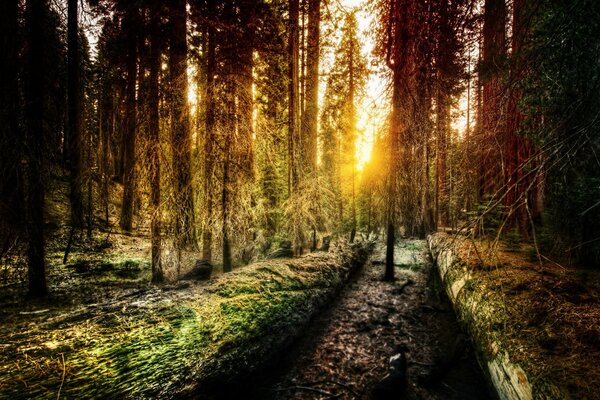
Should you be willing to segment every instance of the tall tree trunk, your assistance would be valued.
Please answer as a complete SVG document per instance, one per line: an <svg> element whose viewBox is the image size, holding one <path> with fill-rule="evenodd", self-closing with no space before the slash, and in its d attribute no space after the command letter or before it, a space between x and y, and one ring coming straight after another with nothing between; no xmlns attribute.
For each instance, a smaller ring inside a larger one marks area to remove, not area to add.
<svg viewBox="0 0 600 400"><path fill-rule="evenodd" d="M305 173L314 174L316 170L317 156L317 137L318 103L319 70L320 50L320 14L321 0L308 0L308 21L307 52L307 62L305 88L305 108L302 116L301 133L304 145L304 159L306 163Z"/></svg>
<svg viewBox="0 0 600 400"><path fill-rule="evenodd" d="M355 185L356 163L356 118L355 95L356 91L355 70L355 53L356 45L353 37L350 37L350 44L348 64L349 86L347 104L348 104L347 127L348 131L346 137L349 141L351 145L350 148L351 155L350 159L352 174L351 208L351 227L350 242L353 243L357 227L356 206Z"/></svg>
<svg viewBox="0 0 600 400"><path fill-rule="evenodd" d="M288 196L294 191L298 185L298 160L299 128L298 124L299 104L299 98L298 94L299 84L298 80L299 78L299 0L289 0L289 30L288 49L289 79L288 102L289 106L288 111Z"/></svg>
<svg viewBox="0 0 600 400"><path fill-rule="evenodd" d="M524 76L521 51L526 34L526 0L515 0L513 4L512 39L512 68L510 72L511 89L507 114L507 146L506 150L507 166L505 181L507 192L504 205L513 213L509 226L518 226L521 236L525 239L529 238L527 206L529 202L530 209L535 209L532 199L534 198L537 185L531 185L532 179L525 170L526 165L532 157L532 144L526 139L517 135L523 120L523 116L517 106L522 94L515 86ZM531 197L529 191L533 192Z"/></svg>
<svg viewBox="0 0 600 400"><path fill-rule="evenodd" d="M133 210L136 182L135 170L136 162L136 126L137 122L136 109L137 58L136 11L134 4L128 4L124 22L125 27L127 34L127 58L126 69L127 73L126 92L125 128L123 131L123 179L124 185L120 225L123 230L128 231L132 230Z"/></svg>
<svg viewBox="0 0 600 400"><path fill-rule="evenodd" d="M500 74L506 53L506 37L505 33L506 23L506 7L505 0L485 0L484 11L483 40L483 62L486 72L487 78L483 83L482 115L483 119L483 142L480 146L481 156L481 181L480 192L482 197L496 195L503 184L500 150L504 143L505 136L501 80Z"/></svg>
<svg viewBox="0 0 600 400"><path fill-rule="evenodd" d="M171 120L172 142L173 170L175 182L174 186L177 212L175 218L175 232L179 246L183 248L196 248L194 209L191 164L191 136L189 130L189 116L187 104L187 41L186 37L187 29L187 13L185 0L172 0L170 7L170 21L171 25L170 34L169 60L171 93L170 99L171 105Z"/></svg>
<svg viewBox="0 0 600 400"><path fill-rule="evenodd" d="M435 224L437 227L446 226L448 222L447 185L446 179L447 173L447 156L448 138L450 130L450 96L448 92L447 83L448 77L445 69L450 68L451 60L451 49L449 45L450 36L452 32L449 26L447 0L441 0L439 13L440 23L438 34L439 35L436 52L437 77L436 120L437 135L436 162L435 203Z"/></svg>
<svg viewBox="0 0 600 400"><path fill-rule="evenodd" d="M223 164L222 199L222 228L223 250L223 272L230 272L232 269L232 264L228 225L228 221L229 217L228 212L229 192L228 194L229 174L229 157L227 156Z"/></svg>
<svg viewBox="0 0 600 400"><path fill-rule="evenodd" d="M253 69L254 65L253 58L256 17L255 4L255 0L245 2L241 11L241 24L244 28L244 36L239 44L239 83L237 86L237 93L239 112L239 130L241 138L240 148L241 152L241 172L245 178L251 178L254 174L254 163L253 140L254 131L253 126Z"/></svg>
<svg viewBox="0 0 600 400"><path fill-rule="evenodd" d="M103 93L100 101L99 110L99 124L100 152L99 156L100 160L99 165L100 169L101 189L101 199L105 222L105 227L109 227L109 168L110 142L112 135L112 124L113 118L112 103L111 88L107 87L109 85L103 85L104 90L108 93Z"/></svg>
<svg viewBox="0 0 600 400"><path fill-rule="evenodd" d="M26 165L25 205L27 234L28 238L29 290L29 296L43 296L47 294L44 253L44 200L45 192L43 174L43 159L46 134L44 123L44 104L46 94L44 88L44 41L47 4L45 0L26 0L27 13L28 41L26 95L26 113L27 129L25 141Z"/></svg>
<svg viewBox="0 0 600 400"><path fill-rule="evenodd" d="M206 220L204 225L202 241L202 258L210 262L212 259L212 236L213 214L213 175L215 158L214 154L215 130L216 125L215 92L216 54L216 31L213 25L209 23L207 31L206 81L206 97L205 104L206 110L205 127L206 137L204 143L204 187ZM209 16L213 16L214 10L210 9L208 12Z"/></svg>
<svg viewBox="0 0 600 400"><path fill-rule="evenodd" d="M447 226L448 220L447 177L447 158L448 138L450 127L450 100L448 95L442 88L438 88L436 107L437 143L436 154L436 168L435 213L435 223L437 227Z"/></svg>
<svg viewBox="0 0 600 400"><path fill-rule="evenodd" d="M164 274L161 262L161 209L160 202L161 198L160 177L161 173L160 156L160 128L159 105L159 75L161 64L161 51L160 30L158 8L153 6L150 24L150 53L149 94L148 102L149 122L149 151L150 175L151 235L152 269L152 281L158 283L164 281Z"/></svg>
<svg viewBox="0 0 600 400"><path fill-rule="evenodd" d="M81 105L82 99L80 95L81 89L78 37L79 33L78 22L78 0L68 0L68 32L67 36L68 42L67 58L68 94L68 141L67 139L70 176L70 191L71 223L73 227L81 228L83 224L82 179L81 150Z"/></svg>
<svg viewBox="0 0 600 400"><path fill-rule="evenodd" d="M0 234L4 235L0 242L0 254L3 254L12 238L22 232L23 202L21 165L23 133L19 125L20 109L21 104L19 93L19 36L19 0L6 0L0 2L0 177L0 229Z"/></svg>

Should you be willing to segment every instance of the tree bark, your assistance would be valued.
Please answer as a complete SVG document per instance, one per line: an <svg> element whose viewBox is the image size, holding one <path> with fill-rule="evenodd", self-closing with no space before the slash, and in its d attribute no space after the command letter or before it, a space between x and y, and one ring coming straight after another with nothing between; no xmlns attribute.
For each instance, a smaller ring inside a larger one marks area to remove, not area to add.
<svg viewBox="0 0 600 400"><path fill-rule="evenodd" d="M320 50L320 12L321 0L308 0L308 26L307 49L307 62L305 88L305 108L302 116L301 133L304 145L304 152L303 157L306 164L305 172L309 174L314 174L316 170L317 156L317 137L318 103L319 70Z"/></svg>
<svg viewBox="0 0 600 400"><path fill-rule="evenodd" d="M27 57L26 108L27 131L25 140L26 166L25 205L28 242L29 286L29 295L36 297L47 295L44 253L45 242L44 233L44 200L45 192L43 174L43 158L46 133L44 125L44 104L46 94L44 90L44 28L47 10L47 4L45 0L27 0L27 32L29 47Z"/></svg>
<svg viewBox="0 0 600 400"><path fill-rule="evenodd" d="M125 130L123 132L123 152L124 156L123 165L123 180L124 184L120 226L124 231L131 231L132 227L133 213L133 206L135 194L136 180L135 172L136 160L136 126L137 122L136 107L137 60L136 8L134 4L128 4L124 21L125 28L127 33L127 56L126 69L127 73L126 90Z"/></svg>
<svg viewBox="0 0 600 400"><path fill-rule="evenodd" d="M158 8L153 6L150 24L150 52L149 95L148 101L149 115L149 151L150 185L151 225L152 281L157 283L164 281L164 274L161 263L161 208L160 204L161 196L160 177L161 173L160 156L160 128L159 105L159 73L161 65L161 51L160 30Z"/></svg>
<svg viewBox="0 0 600 400"><path fill-rule="evenodd" d="M0 226L0 232L3 236L0 243L0 255L4 252L10 240L22 232L23 202L23 186L21 170L22 142L23 133L18 121L21 115L19 95L19 51L20 45L19 34L19 0L5 0L0 3L0 177Z"/></svg>
<svg viewBox="0 0 600 400"><path fill-rule="evenodd" d="M253 139L254 134L253 123L253 69L254 65L253 58L256 17L255 2L251 1L245 1L240 12L244 35L238 43L239 49L239 83L237 86L237 91L239 123L238 128L240 133L241 143L239 143L240 150L241 172L245 178L252 178L254 175L254 162Z"/></svg>
<svg viewBox="0 0 600 400"><path fill-rule="evenodd" d="M80 95L81 91L81 87L78 37L79 33L78 20L78 0L68 0L68 30L67 34L68 44L67 56L68 94L68 138L67 142L68 148L70 179L70 191L71 223L73 227L79 228L83 227L82 177L81 152L81 105L82 99Z"/></svg>
<svg viewBox="0 0 600 400"><path fill-rule="evenodd" d="M299 106L298 102L299 76L299 0L289 0L289 28L288 51L289 74L288 105L288 196L298 187L298 156L299 130L298 122Z"/></svg>
<svg viewBox="0 0 600 400"><path fill-rule="evenodd" d="M216 31L213 24L209 22L207 30L206 82L206 98L205 102L206 112L205 127L206 137L204 143L204 188L205 202L204 204L206 215L203 232L202 243L202 258L210 262L212 259L212 235L213 213L213 175L215 158L214 153L215 130L216 124L215 87L216 59ZM208 11L209 17L214 17L214 11L211 7ZM213 4L209 1L209 5Z"/></svg>
<svg viewBox="0 0 600 400"><path fill-rule="evenodd" d="M170 4L170 37L169 60L171 92L170 100L171 104L171 120L174 185L177 212L175 216L175 234L177 238L178 245L183 248L196 248L194 208L191 166L191 138L189 130L189 117L187 103L187 13L185 0L173 0Z"/></svg>
<svg viewBox="0 0 600 400"><path fill-rule="evenodd" d="M500 75L501 69L506 53L506 7L505 0L486 0L484 7L483 46L483 63L487 77L483 83L482 113L483 121L483 129L482 142L480 146L481 155L480 193L482 199L496 195L504 182L502 180L502 161L500 155L500 148L504 145L505 126Z"/></svg>

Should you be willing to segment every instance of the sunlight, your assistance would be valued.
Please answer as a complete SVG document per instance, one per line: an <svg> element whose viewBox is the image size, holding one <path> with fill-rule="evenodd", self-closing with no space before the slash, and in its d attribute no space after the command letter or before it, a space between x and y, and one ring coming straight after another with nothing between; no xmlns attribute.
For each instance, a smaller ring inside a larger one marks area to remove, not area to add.
<svg viewBox="0 0 600 400"><path fill-rule="evenodd" d="M189 108L191 115L195 115L198 101L197 94L198 91L196 79L194 78L196 74L196 68L194 64L189 63L187 69L187 76L188 84L187 99Z"/></svg>
<svg viewBox="0 0 600 400"><path fill-rule="evenodd" d="M380 74L372 70L368 77L365 88L365 95L357 108L358 114L358 122L357 126L355 150L356 167L357 171L362 172L369 161L371 160L376 132L378 125L377 121L384 119L388 109L387 105L386 86L385 80ZM361 51L367 58L371 64L373 60L374 38L371 33L371 28L374 18L373 14L364 10L365 0L343 0L339 3L346 9L358 9L357 17L359 32L362 42Z"/></svg>
<svg viewBox="0 0 600 400"><path fill-rule="evenodd" d="M355 146L356 168L359 172L363 171L366 164L370 161L373 148L374 138L374 131L371 124L365 124L367 125L364 129L359 129Z"/></svg>

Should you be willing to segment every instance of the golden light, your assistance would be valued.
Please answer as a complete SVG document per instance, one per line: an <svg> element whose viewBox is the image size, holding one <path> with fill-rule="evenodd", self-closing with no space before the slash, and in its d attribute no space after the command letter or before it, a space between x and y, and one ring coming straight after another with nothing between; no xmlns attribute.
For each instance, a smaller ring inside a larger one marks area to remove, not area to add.
<svg viewBox="0 0 600 400"><path fill-rule="evenodd" d="M187 99L189 108L191 115L195 115L198 101L197 95L198 91L196 79L194 79L196 72L196 67L192 64L188 64L187 71L187 76L188 82L187 89Z"/></svg>
<svg viewBox="0 0 600 400"><path fill-rule="evenodd" d="M374 130L369 122L368 115L363 114L360 116L359 125L355 146L355 150L356 168L359 172L363 170L367 163L370 161L373 148L374 138Z"/></svg>

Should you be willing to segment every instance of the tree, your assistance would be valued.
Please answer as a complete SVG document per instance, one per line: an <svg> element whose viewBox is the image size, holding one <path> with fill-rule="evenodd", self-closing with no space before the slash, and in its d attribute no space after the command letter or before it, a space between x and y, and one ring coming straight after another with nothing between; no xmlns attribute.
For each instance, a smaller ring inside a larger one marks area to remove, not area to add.
<svg viewBox="0 0 600 400"><path fill-rule="evenodd" d="M208 2L208 8L205 12L210 19L207 24L206 53L205 94L206 92L205 105L205 129L206 137L204 143L204 167L203 171L204 189L204 209L206 213L202 239L202 258L210 262L212 259L212 245L213 205L213 180L215 156L214 148L216 135L215 131L216 127L216 96L215 78L217 63L216 55L217 35L215 27L215 11L213 2Z"/></svg>
<svg viewBox="0 0 600 400"><path fill-rule="evenodd" d="M46 99L44 88L44 27L46 26L47 4L45 0L27 0L26 7L26 17L28 48L26 68L27 74L25 93L26 104L25 113L27 124L25 139L25 187L24 191L27 238L28 238L29 290L29 295L35 297L47 295L47 290L45 270L44 201L45 193L43 173L44 147L46 135L46 129L44 125L44 103Z"/></svg>
<svg viewBox="0 0 600 400"><path fill-rule="evenodd" d="M125 33L127 46L126 65L126 92L125 129L123 133L123 175L124 185L122 203L120 227L126 231L131 231L133 218L133 206L135 194L135 186L136 178L135 174L136 158L136 127L137 123L136 106L137 60L137 35L136 31L137 27L137 9L135 3L127 3L123 20L123 26Z"/></svg>
<svg viewBox="0 0 600 400"><path fill-rule="evenodd" d="M579 0L573 3L546 0L529 9L529 3L524 3L525 15L529 17L531 31L521 51L522 61L520 65L527 68L521 81L522 97L518 104L524 118L520 133L533 142L538 149L534 157L535 163L526 163L523 169L531 176L529 195L532 207L540 211L540 187L543 183L544 208L542 216L542 232L548 245L542 246L541 251L549 251L553 247L563 250L586 265L600 266L600 230L596 221L600 220L600 166L597 155L600 150L600 125L598 117L600 98L597 94L600 83L600 65L597 61L600 56L600 21L596 17L600 12L600 3L589 0Z"/></svg>
<svg viewBox="0 0 600 400"><path fill-rule="evenodd" d="M70 177L70 189L71 223L73 227L81 228L83 225L83 212L82 189L81 141L82 115L81 110L82 100L81 95L82 91L81 84L81 66L79 60L79 37L78 14L78 0L68 0L68 74L68 135L67 139Z"/></svg>
<svg viewBox="0 0 600 400"><path fill-rule="evenodd" d="M307 60L305 90L305 103L304 110L302 114L301 135L303 142L303 160L306 160L305 172L310 175L316 171L317 159L317 138L318 104L319 70L320 50L320 10L321 4L320 0L308 0L308 26L307 47L306 51L307 55Z"/></svg>
<svg viewBox="0 0 600 400"><path fill-rule="evenodd" d="M169 9L170 26L169 45L169 66L171 91L169 99L171 106L171 120L174 191L175 195L177 212L175 216L175 233L180 247L196 247L196 243L191 161L191 137L189 129L189 118L187 102L187 20L186 0L172 0Z"/></svg>
<svg viewBox="0 0 600 400"><path fill-rule="evenodd" d="M504 142L505 130L503 91L501 80L502 65L504 64L506 56L506 7L505 0L486 0L484 7L483 40L483 65L481 65L483 82L482 112L482 129L480 149L480 200L485 201L487 196L498 198L499 192L503 186L500 151Z"/></svg>
<svg viewBox="0 0 600 400"><path fill-rule="evenodd" d="M2 244L0 248L0 255L5 254L9 249L11 243L22 234L23 216L23 192L22 175L20 171L22 152L22 128L19 122L22 104L19 100L19 69L20 63L19 50L20 46L19 5L19 0L1 1L0 8L0 173L2 177L0 181L0 237L2 237Z"/></svg>
<svg viewBox="0 0 600 400"><path fill-rule="evenodd" d="M160 152L160 126L159 103L160 96L159 91L159 77L161 65L161 53L162 45L160 27L160 19L159 14L160 8L156 1L149 10L151 10L150 23L150 63L148 103L149 113L149 163L150 171L151 235L152 269L152 282L162 282L164 279L164 274L161 262L161 250L162 246L161 237L161 192L160 179L161 175Z"/></svg>
<svg viewBox="0 0 600 400"><path fill-rule="evenodd" d="M297 186L299 177L298 164L298 156L299 136L299 90L299 0L289 0L288 47L288 69L289 78L288 101L288 198Z"/></svg>

